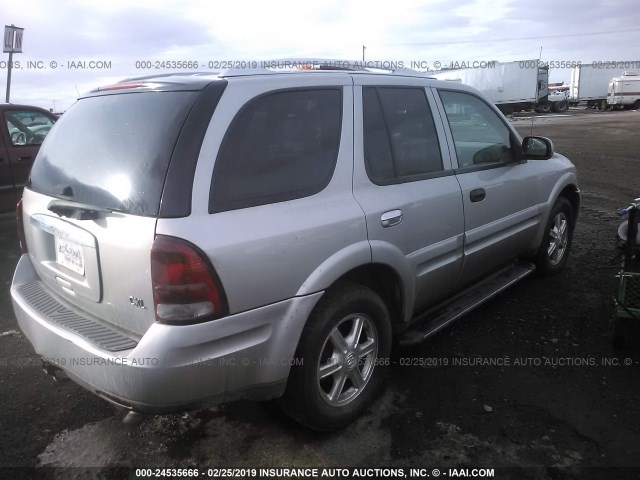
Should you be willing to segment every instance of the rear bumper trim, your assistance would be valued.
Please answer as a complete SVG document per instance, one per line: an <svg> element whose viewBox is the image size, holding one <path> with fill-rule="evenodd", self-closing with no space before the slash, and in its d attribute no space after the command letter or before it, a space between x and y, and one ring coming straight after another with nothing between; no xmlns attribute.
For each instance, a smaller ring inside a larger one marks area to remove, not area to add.
<svg viewBox="0 0 640 480"><path fill-rule="evenodd" d="M109 327L82 316L72 311L60 303L46 292L38 280L19 286L18 291L21 296L28 305L44 317L48 321L64 328L87 340L102 350L113 352L128 350L135 348L138 342Z"/></svg>

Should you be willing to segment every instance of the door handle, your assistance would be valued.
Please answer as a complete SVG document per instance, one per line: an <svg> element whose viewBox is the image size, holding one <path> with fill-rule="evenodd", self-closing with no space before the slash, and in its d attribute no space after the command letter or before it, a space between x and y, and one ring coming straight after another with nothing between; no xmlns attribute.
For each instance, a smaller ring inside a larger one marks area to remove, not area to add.
<svg viewBox="0 0 640 480"><path fill-rule="evenodd" d="M392 210L381 215L381 225L385 228L397 225L401 223L403 218L402 210Z"/></svg>
<svg viewBox="0 0 640 480"><path fill-rule="evenodd" d="M33 158L30 156L21 156L16 159L20 162L29 161Z"/></svg>
<svg viewBox="0 0 640 480"><path fill-rule="evenodd" d="M470 192L470 201L473 202L479 202L485 199L486 195L486 191L484 189L480 188L479 189L475 189Z"/></svg>

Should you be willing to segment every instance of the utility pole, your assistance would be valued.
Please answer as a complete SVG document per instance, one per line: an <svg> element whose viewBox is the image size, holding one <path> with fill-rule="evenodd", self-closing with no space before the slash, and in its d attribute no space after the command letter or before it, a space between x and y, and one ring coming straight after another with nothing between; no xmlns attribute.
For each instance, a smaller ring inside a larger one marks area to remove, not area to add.
<svg viewBox="0 0 640 480"><path fill-rule="evenodd" d="M364 63L365 59L365 53L366 47L364 44L362 47L362 60Z"/></svg>
<svg viewBox="0 0 640 480"><path fill-rule="evenodd" d="M9 103L10 97L11 74L12 72L12 64L13 52L9 52L9 57L7 74L6 95L5 103Z"/></svg>
<svg viewBox="0 0 640 480"><path fill-rule="evenodd" d="M10 27L5 25L4 44L3 53L9 53L9 58L7 74L6 97L6 103L9 103L10 97L11 78L13 62L13 53L22 53L22 41L24 28L16 27L12 24Z"/></svg>

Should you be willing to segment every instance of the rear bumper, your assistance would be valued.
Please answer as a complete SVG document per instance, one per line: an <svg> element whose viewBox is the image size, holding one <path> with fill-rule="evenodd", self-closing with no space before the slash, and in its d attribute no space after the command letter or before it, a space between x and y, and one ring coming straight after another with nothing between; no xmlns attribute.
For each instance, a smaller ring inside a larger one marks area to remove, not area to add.
<svg viewBox="0 0 640 480"><path fill-rule="evenodd" d="M11 294L15 313L21 329L32 344L36 352L52 364L62 369L75 381L91 391L112 402L146 413L163 413L193 408L208 403L232 400L238 398L266 399L278 396L283 392L302 329L312 309L322 293L295 298L209 322L195 325L175 326L154 323L134 347L124 351L114 352L102 350L94 343L46 317L20 291L20 287L39 281L28 255L23 255L18 264L11 288ZM73 308L40 284L48 301L57 302L64 308Z"/></svg>

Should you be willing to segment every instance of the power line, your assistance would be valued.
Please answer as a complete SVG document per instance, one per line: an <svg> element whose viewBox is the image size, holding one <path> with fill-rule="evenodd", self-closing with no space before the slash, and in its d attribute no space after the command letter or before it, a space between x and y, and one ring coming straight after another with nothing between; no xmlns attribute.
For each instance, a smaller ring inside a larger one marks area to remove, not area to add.
<svg viewBox="0 0 640 480"><path fill-rule="evenodd" d="M446 41L440 41L434 42L430 41L418 42L401 43L383 44L389 46L401 46L424 45L444 45L478 43L512 42L516 41L535 40L578 37L601 35L618 34L625 33L640 32L640 28L634 28L636 29L616 30L570 34L561 34L541 36L523 37L516 38L512 37L507 38L485 39L462 40Z"/></svg>

